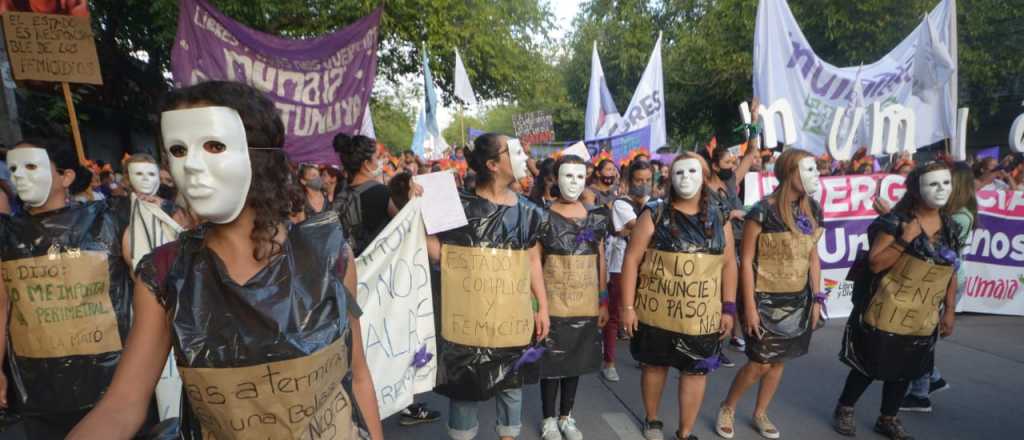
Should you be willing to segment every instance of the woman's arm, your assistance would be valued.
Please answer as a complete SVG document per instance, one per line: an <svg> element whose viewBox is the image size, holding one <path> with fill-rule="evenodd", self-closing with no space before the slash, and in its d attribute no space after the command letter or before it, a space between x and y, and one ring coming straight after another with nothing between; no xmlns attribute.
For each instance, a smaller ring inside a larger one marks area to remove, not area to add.
<svg viewBox="0 0 1024 440"><path fill-rule="evenodd" d="M650 210L646 210L640 216L627 247L622 266L620 291L622 296L620 306L623 310L621 312L622 322L627 334L631 337L637 328L637 319L634 307L638 270L654 232L654 226Z"/></svg>
<svg viewBox="0 0 1024 440"><path fill-rule="evenodd" d="M915 219L907 223L902 223L902 243L896 240L896 237L886 232L880 232L871 245L869 253L869 266L871 271L876 274L891 268L905 251L905 246L923 232L919 222Z"/></svg>
<svg viewBox="0 0 1024 440"><path fill-rule="evenodd" d="M953 333L955 318L957 279L955 270L949 283L944 301L944 307L943 314L940 321L940 335L944 337L950 337Z"/></svg>
<svg viewBox="0 0 1024 440"><path fill-rule="evenodd" d="M755 257L758 238L762 230L762 225L754 220L748 219L744 226L744 234L741 245L740 282L741 280L740 291L742 296L744 324L748 333L752 336L759 337L761 333L760 322L754 297L754 277L753 261Z"/></svg>
<svg viewBox="0 0 1024 440"><path fill-rule="evenodd" d="M72 431L66 439L73 440L95 439L100 440L133 438L145 421L155 387L166 362L170 348L170 323L167 313L147 286L136 279L134 286L134 320L112 383L101 400Z"/></svg>
<svg viewBox="0 0 1024 440"><path fill-rule="evenodd" d="M821 264L816 243L812 248L810 255L810 266L809 279L812 290L812 295L822 292L821 275ZM812 298L811 322L810 322L812 331L816 327L821 316L821 304Z"/></svg>
<svg viewBox="0 0 1024 440"><path fill-rule="evenodd" d="M0 277L0 341L7 341L7 336L8 312L10 308L8 293L2 277ZM7 377L0 368L0 409L8 407L7 396ZM6 344L0 343L0 365L2 365L5 359L6 349Z"/></svg>
<svg viewBox="0 0 1024 440"><path fill-rule="evenodd" d="M441 254L441 243L436 235L427 235L426 240L427 238L427 245L428 257L430 261L436 263L440 262Z"/></svg>
<svg viewBox="0 0 1024 440"><path fill-rule="evenodd" d="M606 241L603 238L598 245L598 290L605 293L607 296L607 264L605 258L605 251L604 246ZM598 327L603 329L609 318L608 307L608 303L600 303L600 297L599 300L599 308Z"/></svg>
<svg viewBox="0 0 1024 440"><path fill-rule="evenodd" d="M348 321L350 325L352 340L352 380L353 397L357 403L370 434L372 440L383 440L383 434L373 381L369 371L364 352L359 319L348 312ZM355 261L350 247L347 251L347 267L343 282L348 292L350 301L357 301L357 278Z"/></svg>
<svg viewBox="0 0 1024 440"><path fill-rule="evenodd" d="M542 255L541 246L538 242L528 250L530 269L531 290L538 304L538 309L535 313L536 335L538 341L542 340L547 337L549 331L550 325L546 291L544 283L541 253Z"/></svg>
<svg viewBox="0 0 1024 440"><path fill-rule="evenodd" d="M723 255L724 262L721 277L721 301L735 304L736 299L737 277L737 271L734 240L731 225L728 221L723 223L725 245ZM731 336L733 328L735 324L735 316L723 313L721 319L721 339L725 339Z"/></svg>
<svg viewBox="0 0 1024 440"><path fill-rule="evenodd" d="M7 193L1 190L0 191L0 214L6 214L11 215L11 209L10 202L8 198Z"/></svg>

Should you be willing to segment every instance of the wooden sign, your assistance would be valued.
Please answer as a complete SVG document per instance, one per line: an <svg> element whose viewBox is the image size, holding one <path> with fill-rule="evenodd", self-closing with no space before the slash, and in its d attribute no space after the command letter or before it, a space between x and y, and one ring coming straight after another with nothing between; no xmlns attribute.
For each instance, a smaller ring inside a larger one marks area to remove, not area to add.
<svg viewBox="0 0 1024 440"><path fill-rule="evenodd" d="M548 300L548 308L550 316L557 317L595 317L599 315L598 280L598 268L597 255L546 255L543 270Z"/></svg>
<svg viewBox="0 0 1024 440"><path fill-rule="evenodd" d="M531 343L534 327L528 253L524 250L513 250L456 246L447 244L442 247L441 267L442 287L442 335L446 340L466 346L493 348L523 347Z"/></svg>
<svg viewBox="0 0 1024 440"><path fill-rule="evenodd" d="M101 72L89 17L15 12L10 11L3 14L3 21L7 49L10 61L12 74L16 80L31 80L74 83L102 84Z"/></svg>
<svg viewBox="0 0 1024 440"><path fill-rule="evenodd" d="M933 333L938 322L938 308L944 301L948 286L953 274L953 267L936 265L912 256L904 254L881 280L864 316L864 321L876 329L900 335L927 336Z"/></svg>
<svg viewBox="0 0 1024 440"><path fill-rule="evenodd" d="M348 370L348 357L344 339L340 338L332 344L308 356L247 367L215 368L179 368L184 385L184 393L202 427L203 440L286 439L347 440L357 438L353 428L351 399L341 383Z"/></svg>
<svg viewBox="0 0 1024 440"><path fill-rule="evenodd" d="M782 232L778 233L761 233L758 238L757 251L755 291L767 293L794 293L803 291L807 287L810 265L810 253L816 243L815 236L792 232Z"/></svg>
<svg viewBox="0 0 1024 440"><path fill-rule="evenodd" d="M719 332L721 313L721 276L724 259L722 255L694 253L676 253L648 249L639 271L634 306L639 321L654 327L686 335L705 335Z"/></svg>
<svg viewBox="0 0 1024 440"><path fill-rule="evenodd" d="M2 262L2 275L11 304L10 337L17 356L32 358L56 358L75 355L90 355L120 351L122 347L117 320L109 293L109 277L107 256L103 253L91 251L75 251L7 261Z"/></svg>

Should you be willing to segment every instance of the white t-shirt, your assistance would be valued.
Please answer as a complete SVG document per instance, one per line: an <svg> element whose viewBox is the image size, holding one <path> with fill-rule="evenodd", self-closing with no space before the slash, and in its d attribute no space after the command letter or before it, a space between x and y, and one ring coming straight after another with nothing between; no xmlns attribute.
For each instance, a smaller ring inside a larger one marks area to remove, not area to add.
<svg viewBox="0 0 1024 440"><path fill-rule="evenodd" d="M609 273L621 273L622 266L627 245L627 239L613 235L609 237L606 251L607 267ZM636 219L637 217L633 208L627 201L617 199L612 204L612 224L615 231L618 232L622 230L627 223ZM643 201L646 204L649 197Z"/></svg>

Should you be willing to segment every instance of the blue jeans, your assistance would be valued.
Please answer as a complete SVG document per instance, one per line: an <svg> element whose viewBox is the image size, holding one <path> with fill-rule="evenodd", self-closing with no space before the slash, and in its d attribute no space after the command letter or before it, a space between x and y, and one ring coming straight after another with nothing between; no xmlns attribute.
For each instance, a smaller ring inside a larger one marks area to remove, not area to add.
<svg viewBox="0 0 1024 440"><path fill-rule="evenodd" d="M909 390L909 395L920 398L928 398L930 394L930 386L931 382L936 381L942 378L941 374L937 367L933 367L933 370L929 373L925 374L921 377L912 381Z"/></svg>
<svg viewBox="0 0 1024 440"><path fill-rule="evenodd" d="M502 437L518 437L521 429L522 405L522 390L518 388L500 391L495 398L497 414L497 434ZM472 401L462 401L450 400L448 432L451 439L456 440L471 440L475 438L479 430L478 407L480 402Z"/></svg>

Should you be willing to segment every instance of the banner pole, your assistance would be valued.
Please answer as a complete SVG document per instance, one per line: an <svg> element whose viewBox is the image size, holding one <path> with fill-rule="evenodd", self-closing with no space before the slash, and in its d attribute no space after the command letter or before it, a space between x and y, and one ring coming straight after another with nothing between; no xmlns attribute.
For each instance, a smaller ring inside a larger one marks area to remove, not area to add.
<svg viewBox="0 0 1024 440"><path fill-rule="evenodd" d="M464 104L460 104L460 109L459 116L460 124L461 142L461 146L465 148L466 142L466 132L464 126Z"/></svg>
<svg viewBox="0 0 1024 440"><path fill-rule="evenodd" d="M61 82L63 92L68 112L73 139L76 151L80 164L85 165L86 163L86 157L84 153L80 132L78 124L77 115L68 82Z"/></svg>

